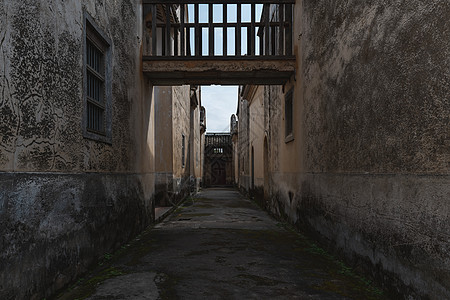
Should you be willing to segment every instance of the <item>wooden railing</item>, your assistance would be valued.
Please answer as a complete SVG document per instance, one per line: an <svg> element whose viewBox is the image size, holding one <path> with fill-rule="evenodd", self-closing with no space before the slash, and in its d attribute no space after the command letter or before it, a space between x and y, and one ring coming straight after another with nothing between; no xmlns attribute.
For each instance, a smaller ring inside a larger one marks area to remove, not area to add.
<svg viewBox="0 0 450 300"><path fill-rule="evenodd" d="M207 1L191 0L182 1L178 0L143 0L145 20L148 20L146 25L151 35L151 48L146 50L144 59L148 60L163 59L204 59L243 58L247 59L282 58L292 58L292 34L293 6L296 0L211 0ZM222 6L222 15L218 16L213 13L216 6ZM200 22L200 11L207 12L207 21ZM236 16L228 16L228 10L236 12ZM220 33L217 35L219 47L215 47L216 41L216 30ZM234 31L234 39L229 40ZM233 22L229 22L229 17L233 18ZM262 12L257 17L257 11Z"/></svg>

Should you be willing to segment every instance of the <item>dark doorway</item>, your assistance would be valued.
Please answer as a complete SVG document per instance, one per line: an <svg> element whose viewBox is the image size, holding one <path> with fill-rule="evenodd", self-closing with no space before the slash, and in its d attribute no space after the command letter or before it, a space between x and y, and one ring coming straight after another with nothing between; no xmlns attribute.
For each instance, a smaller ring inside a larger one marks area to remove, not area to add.
<svg viewBox="0 0 450 300"><path fill-rule="evenodd" d="M221 133L208 133L205 137L205 159L204 168L205 172L204 177L204 182L206 186L228 186L233 184L232 169L232 147L231 136L229 133L225 134Z"/></svg>
<svg viewBox="0 0 450 300"><path fill-rule="evenodd" d="M222 161L216 160L211 165L211 185L226 185L226 172L225 163L222 159Z"/></svg>

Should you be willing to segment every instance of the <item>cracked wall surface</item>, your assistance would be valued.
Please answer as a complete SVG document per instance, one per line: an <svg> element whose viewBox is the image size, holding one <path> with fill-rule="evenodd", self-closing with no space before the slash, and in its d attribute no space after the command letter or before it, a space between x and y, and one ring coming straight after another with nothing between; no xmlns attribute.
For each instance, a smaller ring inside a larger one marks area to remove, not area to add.
<svg viewBox="0 0 450 300"><path fill-rule="evenodd" d="M270 200L255 191L257 199L271 212L290 221L321 240L337 253L352 263L355 269L373 275L395 298L420 297L442 299L450 297L450 245L449 241L450 191L450 54L448 46L450 42L450 3L443 1L322 1L298 0L294 10L294 48L297 59L297 75L281 87L266 87L264 95L265 130L268 134L270 170ZM284 95L294 86L294 141L285 141ZM241 114L239 120L239 139L243 141L252 127ZM244 183L245 174L241 174L240 186L249 189ZM242 152L248 153L250 147L241 143Z"/></svg>
<svg viewBox="0 0 450 300"><path fill-rule="evenodd" d="M193 189L197 191L202 179L202 135L200 131L200 105L193 106L191 99L191 93L194 93L190 86L184 85L185 86L163 87L155 87L155 108L156 114L155 121L155 125L156 181L156 206L170 206L175 204ZM185 139L184 158L184 166L182 163L182 138L183 134ZM199 97L200 93L195 89L196 100L200 102Z"/></svg>
<svg viewBox="0 0 450 300"><path fill-rule="evenodd" d="M433 1L425 3L418 1L373 1L369 3L354 1L344 4L333 2L304 1L304 17L302 21L301 54L304 65L302 77L305 81L304 100L307 108L305 121L311 125L306 130L308 171L399 173L448 174L450 167L449 105L448 97L450 90L450 62L448 45L450 4L445 1Z"/></svg>
<svg viewBox="0 0 450 300"><path fill-rule="evenodd" d="M104 253L112 251L148 225L153 219L154 167L154 136L152 87L140 72L142 35L141 6L135 1L128 0L114 1L58 1L11 1L5 0L0 3L0 254L0 299L43 298L50 295L81 274ZM111 41L112 65L112 144L105 143L83 138L82 122L83 112L83 24L86 11Z"/></svg>
<svg viewBox="0 0 450 300"><path fill-rule="evenodd" d="M301 65L297 78L300 92L297 97L302 123L299 127L302 149L303 173L297 178L296 197L286 203L290 215L332 241L349 257L360 256L359 265L372 265L371 272L390 288L394 294L448 298L450 294L449 226L450 172L450 51L448 47L450 40L450 3L443 1L347 1L307 1L296 7L303 17L296 19L297 54Z"/></svg>

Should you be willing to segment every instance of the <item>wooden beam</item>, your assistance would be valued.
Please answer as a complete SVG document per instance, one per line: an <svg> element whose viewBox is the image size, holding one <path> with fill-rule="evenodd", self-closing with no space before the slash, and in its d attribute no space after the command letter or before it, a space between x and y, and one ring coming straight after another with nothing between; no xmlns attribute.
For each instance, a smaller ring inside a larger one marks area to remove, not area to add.
<svg viewBox="0 0 450 300"><path fill-rule="evenodd" d="M255 54L255 38L256 40L255 31L256 8L255 4L251 4L251 27L249 32L250 36L250 50L248 53L248 55L254 56Z"/></svg>
<svg viewBox="0 0 450 300"><path fill-rule="evenodd" d="M195 56L201 56L201 51L202 53L201 46L201 42L202 44L201 37L201 28L199 25L199 4L195 4L194 8L194 12L195 16L194 15L195 31Z"/></svg>
<svg viewBox="0 0 450 300"><path fill-rule="evenodd" d="M213 26L213 4L208 4L208 28L209 38L208 36L209 41L208 50L209 56L214 56L215 53L214 48L214 30L215 30Z"/></svg>
<svg viewBox="0 0 450 300"><path fill-rule="evenodd" d="M187 57L177 57L169 56L171 57L159 56L156 57L152 56L143 56L143 62L154 61L242 61L282 61L286 60L288 61L295 60L295 56L258 56L241 56L240 57L232 56L223 57L219 56L212 57L206 56L197 57L193 56Z"/></svg>
<svg viewBox="0 0 450 300"><path fill-rule="evenodd" d="M191 42L190 38L191 26L187 26L186 29L186 56L190 56L192 55L191 50Z"/></svg>
<svg viewBox="0 0 450 300"><path fill-rule="evenodd" d="M284 55L284 31L285 33L284 26L284 5L282 4L283 5L279 5L278 10L279 8L279 17L279 40L278 55Z"/></svg>
<svg viewBox="0 0 450 300"><path fill-rule="evenodd" d="M235 47L235 55L237 56L241 56L241 19L242 15L241 4L237 4L237 23L235 33L235 40L236 38Z"/></svg>
<svg viewBox="0 0 450 300"><path fill-rule="evenodd" d="M264 23L265 28L264 35L265 47L264 45L265 50L264 51L265 55L270 55L269 43L270 35L270 30L269 25L270 19L270 4L265 4L264 7L263 12L264 10L264 16L263 16L265 25Z"/></svg>
<svg viewBox="0 0 450 300"><path fill-rule="evenodd" d="M295 68L295 58L291 59L267 59L263 60L259 59L248 59L245 57L239 60L219 59L216 58L215 60L202 58L193 60L186 60L186 58L176 57L179 59L167 60L143 60L143 72L152 72L167 73L179 71L190 72L209 72L213 71L222 72L256 72L260 71L283 72L293 72Z"/></svg>
<svg viewBox="0 0 450 300"><path fill-rule="evenodd" d="M286 55L292 55L293 41L293 26L292 21L293 23L292 10L292 5L286 5L286 21L287 19L289 25L288 26L286 29Z"/></svg>
<svg viewBox="0 0 450 300"><path fill-rule="evenodd" d="M183 3L180 7L180 56L184 56L186 55L185 46L185 25L184 27L185 19L185 6Z"/></svg>
<svg viewBox="0 0 450 300"><path fill-rule="evenodd" d="M237 23L227 23L225 24L221 22L219 23L214 23L211 25L215 28L220 28L224 26L233 27L237 26ZM241 27L250 27L252 23L250 22L241 22ZM198 23L199 26L204 28L209 27L209 23ZM255 22L255 27L261 26L265 26L265 22ZM181 25L178 23L173 23L171 24L172 28L180 28ZM269 26L279 26L279 22L277 21L275 22L269 22ZM192 26L190 27L195 27L195 23L185 23L184 25L185 27ZM158 23L160 24L156 24L157 27L165 27L165 24L164 24ZM283 25L287 27L289 24L286 20Z"/></svg>
<svg viewBox="0 0 450 300"><path fill-rule="evenodd" d="M222 45L223 43L223 56L227 56L227 52L228 48L227 43L228 23L227 21L228 17L227 16L227 4L223 4L222 6L223 12L223 30L222 34L223 38Z"/></svg>
<svg viewBox="0 0 450 300"><path fill-rule="evenodd" d="M293 73L287 72L279 72L275 74L268 72L266 72L223 73L213 72L208 73L204 72L199 73L183 72L175 71L166 77L158 73L154 74L147 73L146 76L154 86L168 86L191 85L268 85L283 85L291 79ZM259 74L259 77L254 77Z"/></svg>
<svg viewBox="0 0 450 300"><path fill-rule="evenodd" d="M166 33L166 41L165 39L166 45L165 54L166 56L170 56L171 54L171 41L170 43L171 37L171 5L167 5L165 6L166 20L166 29L165 27Z"/></svg>

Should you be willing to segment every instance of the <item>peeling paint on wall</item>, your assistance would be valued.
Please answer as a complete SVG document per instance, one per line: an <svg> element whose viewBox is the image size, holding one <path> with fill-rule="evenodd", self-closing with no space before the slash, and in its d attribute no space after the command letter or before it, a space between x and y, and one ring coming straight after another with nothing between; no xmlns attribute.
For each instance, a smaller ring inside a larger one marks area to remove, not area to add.
<svg viewBox="0 0 450 300"><path fill-rule="evenodd" d="M44 298L75 279L102 255L116 249L153 221L154 165L150 156L154 155L153 132L152 86L144 79L140 71L141 57L141 5L129 0L113 1L11 1L7 0L0 3L0 186L0 268L9 272L0 272L0 298ZM83 12L88 13L112 41L112 144L107 144L85 139L82 133L83 103Z"/></svg>

